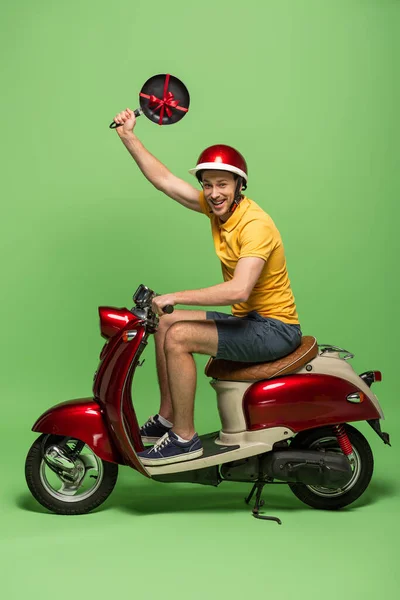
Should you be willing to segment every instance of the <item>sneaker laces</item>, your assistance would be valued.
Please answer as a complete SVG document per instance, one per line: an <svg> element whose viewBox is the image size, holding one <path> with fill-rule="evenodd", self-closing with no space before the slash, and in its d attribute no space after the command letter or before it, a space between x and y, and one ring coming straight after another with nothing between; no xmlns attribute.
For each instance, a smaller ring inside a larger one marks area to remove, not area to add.
<svg viewBox="0 0 400 600"><path fill-rule="evenodd" d="M154 416L151 416L141 428L141 431L144 433L146 433L146 429L151 426L156 425L156 423L154 419Z"/></svg>
<svg viewBox="0 0 400 600"><path fill-rule="evenodd" d="M156 452L164 448L168 445L172 443L172 441L169 435L169 431L161 437L149 451L149 453L152 452Z"/></svg>

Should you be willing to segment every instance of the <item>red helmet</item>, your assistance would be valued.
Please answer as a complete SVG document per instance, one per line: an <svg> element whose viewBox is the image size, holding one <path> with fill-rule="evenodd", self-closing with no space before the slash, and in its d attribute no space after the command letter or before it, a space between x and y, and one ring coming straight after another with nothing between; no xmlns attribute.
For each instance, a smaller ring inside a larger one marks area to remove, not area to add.
<svg viewBox="0 0 400 600"><path fill-rule="evenodd" d="M200 170L218 170L227 171L238 175L243 178L246 183L248 179L247 172L247 165L243 156L236 150L232 147L226 145L218 144L206 148L201 154L198 159L196 167L188 171L195 176Z"/></svg>

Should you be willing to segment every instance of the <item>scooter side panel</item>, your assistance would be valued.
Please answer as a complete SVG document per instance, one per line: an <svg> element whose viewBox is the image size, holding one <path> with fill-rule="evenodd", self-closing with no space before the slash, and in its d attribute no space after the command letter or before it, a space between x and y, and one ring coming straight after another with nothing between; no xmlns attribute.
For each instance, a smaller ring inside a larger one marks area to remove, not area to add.
<svg viewBox="0 0 400 600"><path fill-rule="evenodd" d="M319 355L311 361L308 365L303 367L296 372L296 374L308 374L307 368L312 367L312 374L323 374L335 376L348 381L352 383L360 389L371 401L375 406L379 413L382 420L384 417L383 411L378 399L371 389L360 377L354 370L350 362L342 359L338 353L334 352L326 352Z"/></svg>
<svg viewBox="0 0 400 600"><path fill-rule="evenodd" d="M142 345L145 337L145 327L139 322L135 324L130 323L111 339L112 349L105 353L97 371L93 387L94 397L103 410L115 445L123 458L123 462L148 477L147 471L136 454L144 449L141 439L139 428L131 397L131 385L133 374L136 368L139 356L138 351ZM123 335L126 330L138 332L129 342L123 342Z"/></svg>
<svg viewBox="0 0 400 600"><path fill-rule="evenodd" d="M82 398L61 403L49 409L39 417L31 429L36 432L65 436L70 436L79 439L84 442L103 460L120 464L125 464L123 459L110 438L106 424L103 417L102 410L98 403L91 398Z"/></svg>
<svg viewBox="0 0 400 600"><path fill-rule="evenodd" d="M343 379L334 376L313 374L286 375L269 381L260 381L253 384L246 392L243 401L243 407L247 429L251 431L273 427L285 426L296 432L325 425L374 419L380 418L378 410L366 395L364 401L358 404L353 404L346 399L348 395L360 391L355 385Z"/></svg>

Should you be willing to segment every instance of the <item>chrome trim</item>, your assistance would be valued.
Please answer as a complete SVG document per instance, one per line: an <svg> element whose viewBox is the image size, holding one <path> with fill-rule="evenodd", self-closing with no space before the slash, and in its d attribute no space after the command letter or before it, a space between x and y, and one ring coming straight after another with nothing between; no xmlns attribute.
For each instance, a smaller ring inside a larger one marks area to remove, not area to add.
<svg viewBox="0 0 400 600"><path fill-rule="evenodd" d="M70 471L74 470L76 465L58 446L54 445L48 448L45 453L45 461L55 467L61 469L65 470Z"/></svg>
<svg viewBox="0 0 400 600"><path fill-rule="evenodd" d="M348 351L344 349L340 348L336 346L325 344L318 344L318 348L320 349L320 355L322 355L327 352L332 352L345 353L345 356L341 357L345 360L353 359L355 355Z"/></svg>
<svg viewBox="0 0 400 600"><path fill-rule="evenodd" d="M58 476L58 481L53 482L47 478L46 468L51 471L51 467L46 464L46 458L43 459L40 466L39 474L42 485L46 492L54 498L63 502L70 503L83 501L93 495L101 485L104 472L102 460L94 454L91 449L85 446L89 450L91 454L80 454L76 461L76 471L72 475L68 473L63 474L51 472L52 479ZM96 470L98 474L89 476L93 479L93 486L82 490L82 486L89 470ZM71 481L64 477L72 477Z"/></svg>
<svg viewBox="0 0 400 600"><path fill-rule="evenodd" d="M352 403L361 403L362 401L362 399L359 392L355 393L353 393L348 395L346 400Z"/></svg>
<svg viewBox="0 0 400 600"><path fill-rule="evenodd" d="M131 341L135 338L137 334L137 330L128 330L130 331L126 331L126 335L127 341Z"/></svg>

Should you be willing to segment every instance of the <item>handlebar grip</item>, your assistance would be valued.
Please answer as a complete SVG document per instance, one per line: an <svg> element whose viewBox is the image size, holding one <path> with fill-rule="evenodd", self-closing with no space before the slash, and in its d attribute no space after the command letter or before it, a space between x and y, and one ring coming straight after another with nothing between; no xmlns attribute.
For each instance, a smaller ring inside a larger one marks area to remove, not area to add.
<svg viewBox="0 0 400 600"><path fill-rule="evenodd" d="M174 306L170 305L167 305L163 308L163 312L167 314L172 314L170 313L174 312Z"/></svg>
<svg viewBox="0 0 400 600"><path fill-rule="evenodd" d="M114 129L119 127L123 125L122 124L118 124L113 121L109 126L109 128ZM134 114L136 118L140 116L142 114L142 110L139 108L134 111Z"/></svg>

